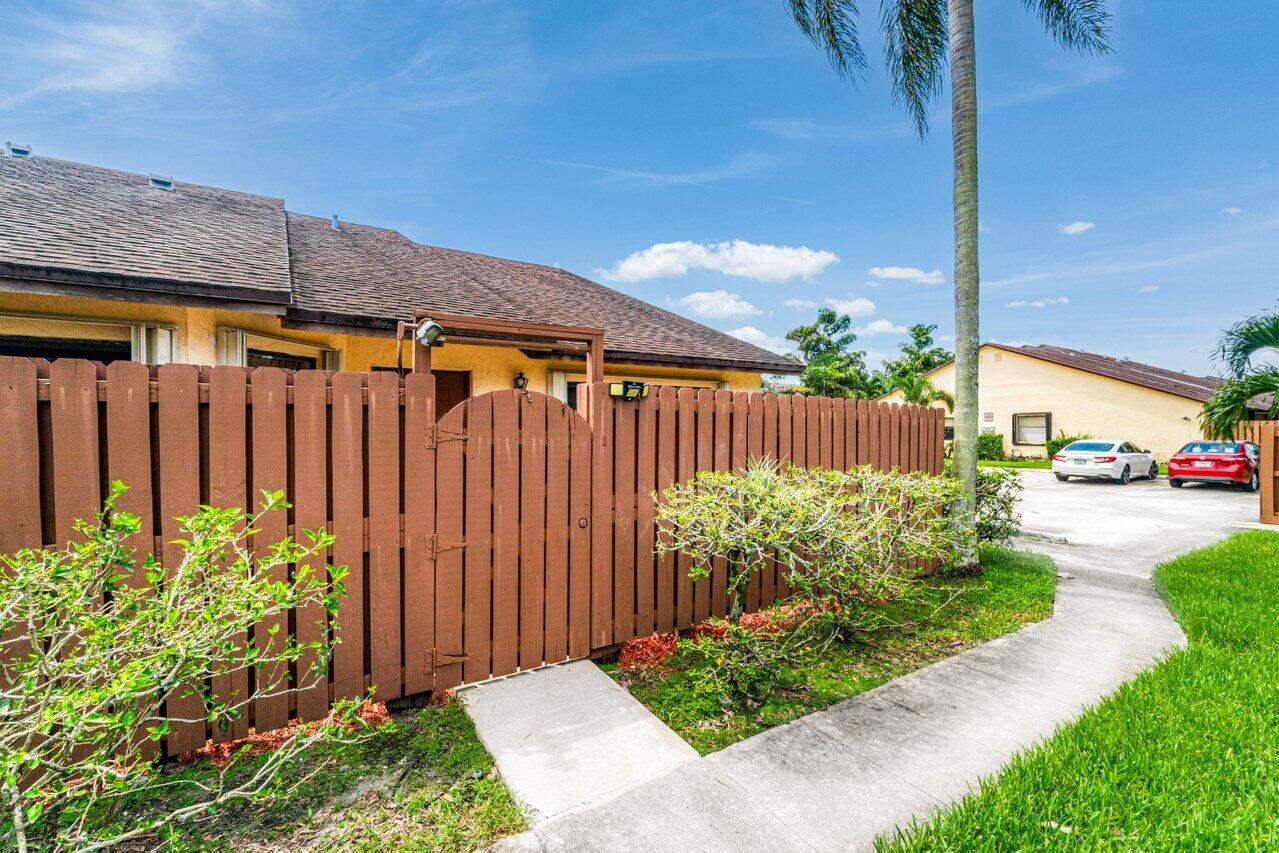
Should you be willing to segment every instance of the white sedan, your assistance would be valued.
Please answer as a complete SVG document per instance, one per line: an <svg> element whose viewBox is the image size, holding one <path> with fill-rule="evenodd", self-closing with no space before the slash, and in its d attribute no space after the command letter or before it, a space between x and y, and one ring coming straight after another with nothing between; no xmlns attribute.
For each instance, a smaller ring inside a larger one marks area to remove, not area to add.
<svg viewBox="0 0 1279 853"><path fill-rule="evenodd" d="M1052 470L1058 480L1065 481L1071 477L1098 478L1111 480L1120 484L1126 484L1134 477L1157 478L1159 471L1157 462L1149 451L1143 450L1131 442L1099 439L1088 439L1073 442L1054 454L1052 460Z"/></svg>

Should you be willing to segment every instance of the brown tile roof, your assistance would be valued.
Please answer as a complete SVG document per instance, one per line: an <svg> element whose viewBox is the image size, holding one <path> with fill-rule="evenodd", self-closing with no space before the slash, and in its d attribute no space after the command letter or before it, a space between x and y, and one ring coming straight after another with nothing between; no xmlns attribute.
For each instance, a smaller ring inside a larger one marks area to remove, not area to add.
<svg viewBox="0 0 1279 853"><path fill-rule="evenodd" d="M1070 367L1201 402L1207 401L1217 389L1219 381L1213 378L1194 376L1128 360L1050 345L1009 346L1000 344L985 344L997 348Z"/></svg>
<svg viewBox="0 0 1279 853"><path fill-rule="evenodd" d="M44 157L18 158L0 156L0 272L20 278L29 270L45 271L40 277L73 283L201 292L205 294L283 303L291 295L283 201L276 199L178 182L172 192L151 188L149 177Z"/></svg>
<svg viewBox="0 0 1279 853"><path fill-rule="evenodd" d="M708 364L752 370L796 372L799 368L787 359L579 276L557 268L418 244L395 231L343 222L335 231L328 220L289 212L288 222L296 295L296 315L347 316L385 322L410 318L416 310L427 310L538 323L600 327L605 331L605 351L610 358L665 364L679 363Z"/></svg>
<svg viewBox="0 0 1279 853"><path fill-rule="evenodd" d="M150 188L148 177L42 157L0 158L0 277L40 279L99 286L131 287L289 305L288 316L300 321L386 327L421 310L605 329L605 352L611 359L660 364L704 365L767 372L799 372L796 363L685 318L560 269L417 244L395 231L343 222L336 231L326 219L285 212L282 200L182 183L172 192Z"/></svg>

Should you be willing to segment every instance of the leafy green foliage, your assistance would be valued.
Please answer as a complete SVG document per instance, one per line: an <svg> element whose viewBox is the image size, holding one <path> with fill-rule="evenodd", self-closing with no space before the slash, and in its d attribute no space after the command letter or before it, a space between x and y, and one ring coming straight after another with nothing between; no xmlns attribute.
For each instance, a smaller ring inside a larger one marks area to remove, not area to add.
<svg viewBox="0 0 1279 853"><path fill-rule="evenodd" d="M740 625L711 620L712 631L699 633L692 638L680 640L678 651L694 661L691 669L693 690L700 696L709 696L722 708L741 707L752 710L759 708L772 694L785 675L811 656L812 632L799 629L773 632L757 630Z"/></svg>
<svg viewBox="0 0 1279 853"><path fill-rule="evenodd" d="M1018 506L1024 486L1016 470L999 468L982 468L978 470L976 501L977 522L976 529L979 544L1006 545L1020 532L1021 517Z"/></svg>
<svg viewBox="0 0 1279 853"><path fill-rule="evenodd" d="M1059 452L1068 445L1076 441L1092 438L1093 436L1085 434L1066 435L1060 432L1058 436L1048 438L1045 443L1045 452L1048 457L1051 457Z"/></svg>
<svg viewBox="0 0 1279 853"><path fill-rule="evenodd" d="M1145 671L1043 743L1018 755L997 777L952 808L879 844L881 849L916 850L1006 849L1013 850L1264 850L1279 847L1279 790L1273 772L1279 764L1279 679L1279 625L1274 617L1279 601L1279 534L1271 531L1247 531L1164 564L1156 570L1156 583L1185 629L1189 644Z"/></svg>
<svg viewBox="0 0 1279 853"><path fill-rule="evenodd" d="M979 460L998 461L1005 459L1004 446L1004 436L1000 433L982 433L977 436L977 456Z"/></svg>
<svg viewBox="0 0 1279 853"><path fill-rule="evenodd" d="M1201 427L1207 437L1226 440L1233 439L1238 425L1252 416L1258 396L1272 395L1268 416L1279 417L1279 369L1266 364L1254 365L1253 360L1259 353L1279 351L1279 313L1271 312L1247 318L1234 325L1223 334L1216 356L1226 365L1230 377L1221 383L1211 398L1205 402L1200 415Z"/></svg>
<svg viewBox="0 0 1279 853"><path fill-rule="evenodd" d="M919 593L909 601L886 603L885 611L893 625L869 637L834 641L826 646L806 645L792 661L785 661L770 672L775 682L764 703L752 708L741 702L723 702L723 693L707 686L715 684L714 660L685 644L660 669L606 669L636 697L703 755L883 684L889 680L1051 615L1055 577L1052 562L1041 556L999 548L981 550L981 575L930 574L920 580ZM786 625L787 617L783 613L772 620Z"/></svg>
<svg viewBox="0 0 1279 853"><path fill-rule="evenodd" d="M25 550L0 560L0 791L11 815L8 831L23 845L33 832L55 848L99 849L171 823L191 820L227 802L272 794L278 768L298 751L318 742L357 739L365 733L354 702L340 703L329 720L296 728L281 748L246 778L223 773L200 788L202 796L154 822L118 827L102 838L88 832L86 820L116 813L123 799L143 790L169 784L159 775L147 743L161 739L179 719L165 713L166 696L198 696L201 716L183 721L224 729L257 698L280 696L324 682L333 641L300 642L293 634L274 632L268 642L244 643L248 630L265 619L311 608L324 623L336 615L346 570L330 566L319 576L305 564L310 556L324 553L334 539L323 531L305 531L303 544L291 539L249 550L257 519L234 509L203 508L182 521L181 561L164 567L151 556L136 560L130 539L142 529L136 516L114 509L125 487L116 482L96 523L77 522L78 540L62 550ZM212 695L209 676L252 669L256 686L248 695ZM286 509L282 493L263 493L263 514ZM272 571L293 566L285 581L271 580Z"/></svg>

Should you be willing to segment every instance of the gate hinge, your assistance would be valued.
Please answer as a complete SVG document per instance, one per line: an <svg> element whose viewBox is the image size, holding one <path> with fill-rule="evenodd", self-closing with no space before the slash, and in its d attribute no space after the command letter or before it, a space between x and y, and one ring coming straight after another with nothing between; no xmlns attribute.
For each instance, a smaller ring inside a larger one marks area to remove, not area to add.
<svg viewBox="0 0 1279 853"><path fill-rule="evenodd" d="M443 430L436 424L427 426L426 449L436 449L440 443L452 441L464 441L468 440L468 435L464 432L452 432Z"/></svg>
<svg viewBox="0 0 1279 853"><path fill-rule="evenodd" d="M461 663L469 660L469 656L463 653L445 653L435 650L434 659L434 663L436 667L452 664Z"/></svg>
<svg viewBox="0 0 1279 853"><path fill-rule="evenodd" d="M467 547L467 542L445 543L441 543L437 534L428 534L426 538L426 549L428 558L433 560L437 559L442 552L453 550L463 549Z"/></svg>

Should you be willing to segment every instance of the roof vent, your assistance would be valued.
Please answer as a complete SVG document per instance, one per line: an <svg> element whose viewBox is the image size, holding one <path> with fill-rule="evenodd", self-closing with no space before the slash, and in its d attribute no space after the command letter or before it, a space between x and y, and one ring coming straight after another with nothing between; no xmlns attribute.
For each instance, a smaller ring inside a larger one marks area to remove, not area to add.
<svg viewBox="0 0 1279 853"><path fill-rule="evenodd" d="M32 147L29 145L22 145L6 141L5 144L5 155L18 158L29 158L32 154Z"/></svg>
<svg viewBox="0 0 1279 853"><path fill-rule="evenodd" d="M149 175L149 183L152 188L170 192L174 191L175 187L174 180L170 177L153 174Z"/></svg>
<svg viewBox="0 0 1279 853"><path fill-rule="evenodd" d="M337 214L333 214L331 218L331 228L334 230L339 230L339 218Z"/></svg>

